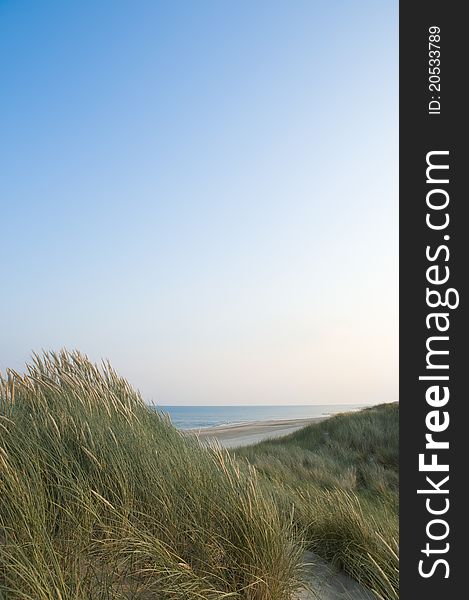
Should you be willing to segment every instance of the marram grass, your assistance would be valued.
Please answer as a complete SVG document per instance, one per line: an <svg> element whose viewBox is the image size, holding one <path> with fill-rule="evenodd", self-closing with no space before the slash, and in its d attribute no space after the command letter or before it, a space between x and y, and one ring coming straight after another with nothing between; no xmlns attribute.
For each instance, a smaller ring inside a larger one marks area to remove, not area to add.
<svg viewBox="0 0 469 600"><path fill-rule="evenodd" d="M275 492L278 506L287 514L294 508L295 520L301 532L302 540L308 548L347 572L383 600L397 600L399 596L398 519L398 404L394 403L370 408L354 413L343 414L304 428L286 437L270 440L234 451L238 459L246 459L270 485Z"/></svg>
<svg viewBox="0 0 469 600"><path fill-rule="evenodd" d="M24 376L9 371L0 384L0 597L10 600L211 599L281 600L290 598L299 583L300 548L293 538L292 524L283 519L269 491L258 486L258 476L253 468L241 470L228 453L220 449L204 450L193 440L182 437L165 418L146 408L139 395L106 364L100 369L79 354L65 352L37 357Z"/></svg>
<svg viewBox="0 0 469 600"><path fill-rule="evenodd" d="M196 440L180 434L165 417L147 408L139 395L105 363L100 368L78 353L65 353L37 355L23 376L10 370L0 382L0 600L293 600L301 583L303 550L307 547L346 570L383 600L397 599L397 408L379 408L367 414L340 416L287 437L230 453L217 447L201 448Z"/></svg>

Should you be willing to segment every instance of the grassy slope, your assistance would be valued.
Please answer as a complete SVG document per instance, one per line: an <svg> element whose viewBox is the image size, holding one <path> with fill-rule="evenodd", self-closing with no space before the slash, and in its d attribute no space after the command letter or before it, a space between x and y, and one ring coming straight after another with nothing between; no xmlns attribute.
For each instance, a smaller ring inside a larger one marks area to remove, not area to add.
<svg viewBox="0 0 469 600"><path fill-rule="evenodd" d="M63 354L39 358L24 378L12 372L0 385L0 596L9 600L78 600L139 599L182 600L235 598L250 600L288 600L299 579L300 549L293 539L291 525L283 519L268 489L258 485L254 469L240 469L227 452L201 449L195 440L183 439L171 425L144 405L139 396L108 367L101 371L79 355Z"/></svg>
<svg viewBox="0 0 469 600"><path fill-rule="evenodd" d="M146 408L138 394L107 365L101 370L76 353L39 357L24 377L11 372L0 383L0 599L10 600L219 600L226 598L242 600L288 600L299 585L302 549L305 545L345 568L385 599L397 598L397 562L394 547L397 530L397 406L388 406L348 416L337 417L284 438L238 451L242 461L222 450L201 448L195 441L182 436L163 418Z"/></svg>
<svg viewBox="0 0 469 600"><path fill-rule="evenodd" d="M356 413L340 415L305 428L286 437L267 441L234 451L238 458L243 457L259 471L277 493L277 502L286 512L294 509L294 518L309 548L343 568L383 598L398 598L398 403L376 406Z"/></svg>

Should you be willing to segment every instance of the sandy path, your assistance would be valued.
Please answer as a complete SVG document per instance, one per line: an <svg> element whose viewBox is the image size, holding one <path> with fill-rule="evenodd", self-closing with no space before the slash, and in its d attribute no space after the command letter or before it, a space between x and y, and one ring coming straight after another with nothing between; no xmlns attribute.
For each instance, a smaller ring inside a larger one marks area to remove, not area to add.
<svg viewBox="0 0 469 600"><path fill-rule="evenodd" d="M337 570L325 561L314 554L310 552L306 552L304 557L305 567L305 579L308 588L301 591L295 600L376 600L376 597L370 592L343 572Z"/></svg>
<svg viewBox="0 0 469 600"><path fill-rule="evenodd" d="M231 448L249 445L267 439L287 435L312 423L319 422L329 417L317 417L313 418L282 420L276 420L260 421L199 429L186 430L186 433L195 435L202 441L216 440L223 446L227 448Z"/></svg>

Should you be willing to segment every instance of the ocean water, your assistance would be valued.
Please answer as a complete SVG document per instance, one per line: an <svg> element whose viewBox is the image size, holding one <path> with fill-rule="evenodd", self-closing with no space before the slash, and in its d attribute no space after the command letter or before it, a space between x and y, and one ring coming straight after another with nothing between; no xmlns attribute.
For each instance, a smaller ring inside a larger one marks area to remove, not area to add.
<svg viewBox="0 0 469 600"><path fill-rule="evenodd" d="M169 415L174 426L180 429L203 428L229 424L268 420L297 419L332 415L342 412L357 410L365 405L348 405L327 405L269 406L157 406L152 408Z"/></svg>

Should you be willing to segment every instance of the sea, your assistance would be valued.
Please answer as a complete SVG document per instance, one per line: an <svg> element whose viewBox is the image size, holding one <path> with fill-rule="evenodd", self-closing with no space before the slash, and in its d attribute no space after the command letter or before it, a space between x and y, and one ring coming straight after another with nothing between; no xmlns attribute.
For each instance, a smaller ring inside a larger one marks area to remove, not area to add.
<svg viewBox="0 0 469 600"><path fill-rule="evenodd" d="M330 416L338 413L358 410L366 406L362 404L317 405L287 405L231 406L153 406L155 410L168 414L174 426L179 429L195 429L220 426L230 424L239 424L257 421L311 418L325 416Z"/></svg>

